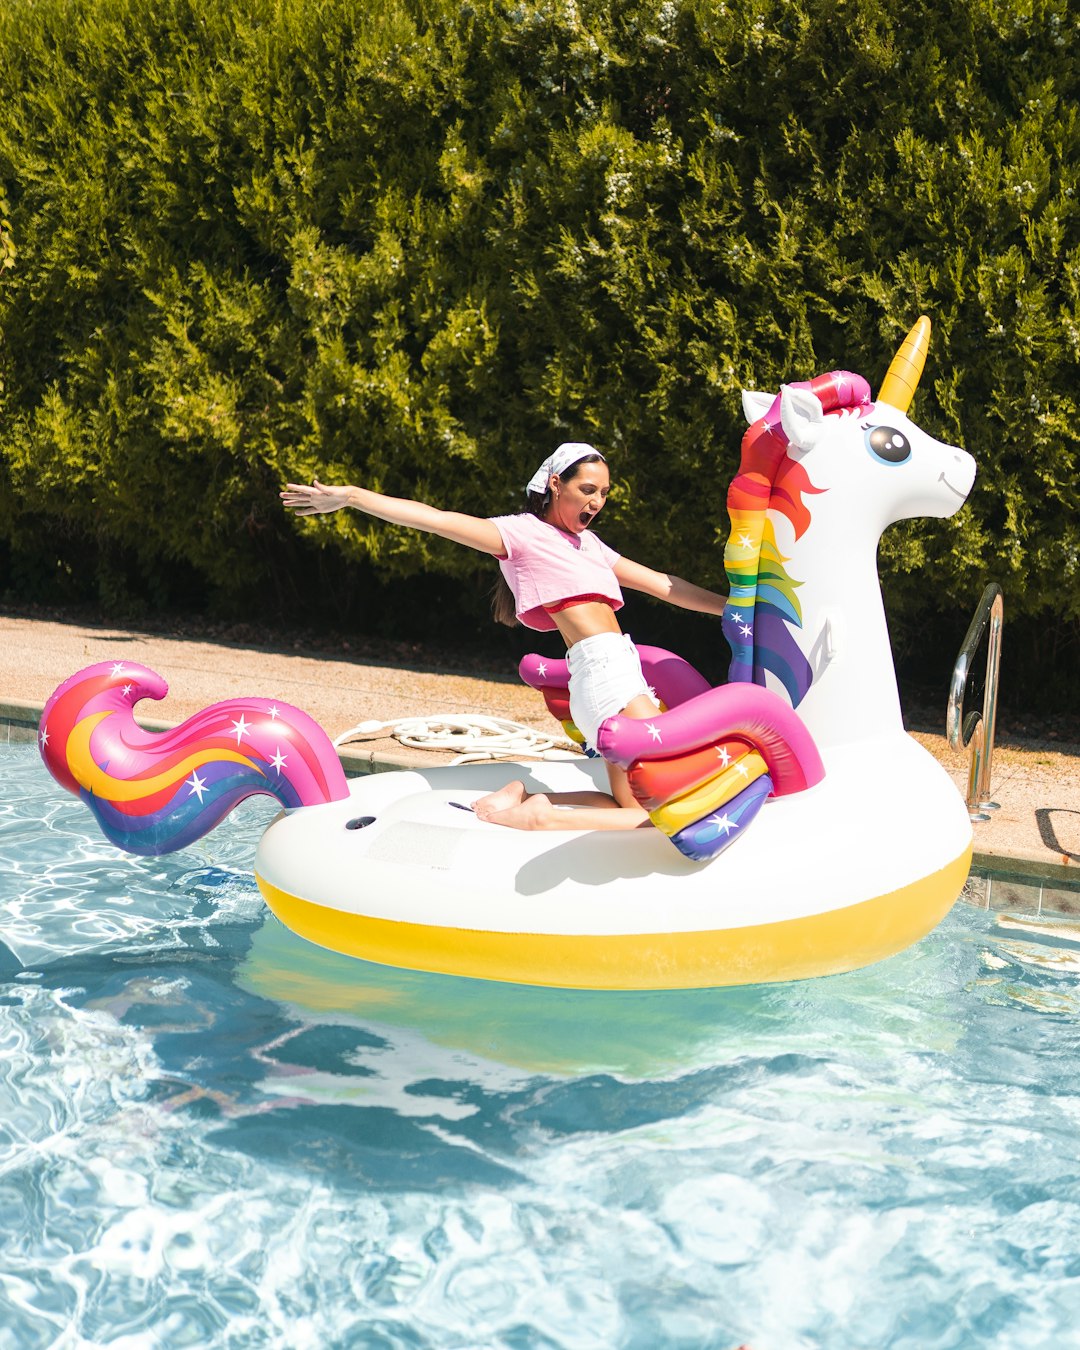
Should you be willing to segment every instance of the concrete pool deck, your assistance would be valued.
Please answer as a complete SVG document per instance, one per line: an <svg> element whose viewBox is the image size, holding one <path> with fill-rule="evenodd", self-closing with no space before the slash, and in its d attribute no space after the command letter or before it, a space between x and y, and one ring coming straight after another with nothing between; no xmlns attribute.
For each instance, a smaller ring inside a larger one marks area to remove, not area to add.
<svg viewBox="0 0 1080 1350"><path fill-rule="evenodd" d="M548 733L558 730L537 695L509 673L441 673L419 664L388 664L365 658L362 638L345 657L293 647L275 648L170 636L124 628L21 617L0 613L0 742L33 739L43 705L61 680L87 665L106 660L136 661L159 672L170 684L169 695L161 703L142 702L139 720L152 729L179 722L220 699L257 694L288 701L308 711L334 738L364 720L384 722L415 715L480 714L505 718ZM973 877L994 876L994 881L968 899L998 908L1018 886L1028 888L1024 907L1080 913L1080 744L1050 744L1012 735L1006 720L999 717L992 792L1000 807L987 822L976 823ZM385 733L349 744L341 754L348 772L450 762L450 752L407 748ZM934 755L966 793L967 755L951 750L944 734L944 696L939 730L916 723L910 733Z"/></svg>

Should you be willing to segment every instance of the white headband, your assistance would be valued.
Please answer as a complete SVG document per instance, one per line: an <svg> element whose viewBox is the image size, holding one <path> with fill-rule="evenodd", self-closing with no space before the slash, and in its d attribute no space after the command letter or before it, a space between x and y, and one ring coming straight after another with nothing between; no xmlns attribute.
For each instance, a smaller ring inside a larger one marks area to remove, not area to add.
<svg viewBox="0 0 1080 1350"><path fill-rule="evenodd" d="M586 443L576 443L571 442L561 444L539 467L527 484L526 493L546 494L552 474L561 474L569 467L590 455L599 455L600 459L605 459L594 447Z"/></svg>

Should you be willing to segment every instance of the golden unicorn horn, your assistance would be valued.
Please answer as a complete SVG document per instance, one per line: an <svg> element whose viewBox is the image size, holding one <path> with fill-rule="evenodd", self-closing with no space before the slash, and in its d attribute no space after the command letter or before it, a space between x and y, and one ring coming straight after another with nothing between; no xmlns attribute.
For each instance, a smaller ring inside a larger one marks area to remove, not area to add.
<svg viewBox="0 0 1080 1350"><path fill-rule="evenodd" d="M931 320L923 314L918 320L903 342L892 360L878 394L878 401L887 403L905 413L910 405L925 365L931 330Z"/></svg>

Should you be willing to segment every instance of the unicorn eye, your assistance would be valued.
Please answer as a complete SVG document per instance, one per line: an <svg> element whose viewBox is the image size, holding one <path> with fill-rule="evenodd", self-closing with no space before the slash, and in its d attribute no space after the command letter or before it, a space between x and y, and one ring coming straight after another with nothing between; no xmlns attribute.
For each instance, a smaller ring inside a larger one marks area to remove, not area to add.
<svg viewBox="0 0 1080 1350"><path fill-rule="evenodd" d="M892 465L905 463L911 456L911 446L906 436L899 430L886 426L874 426L867 431L865 437L866 446L872 455L881 462Z"/></svg>

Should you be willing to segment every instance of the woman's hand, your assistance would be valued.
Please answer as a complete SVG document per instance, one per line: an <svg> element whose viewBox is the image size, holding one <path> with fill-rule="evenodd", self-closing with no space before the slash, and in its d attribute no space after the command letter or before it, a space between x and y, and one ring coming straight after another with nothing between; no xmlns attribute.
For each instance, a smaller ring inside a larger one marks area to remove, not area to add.
<svg viewBox="0 0 1080 1350"><path fill-rule="evenodd" d="M314 478L311 486L288 483L279 495L285 507L300 516L328 513L347 507L352 489L348 486L327 486L320 483L318 479Z"/></svg>

